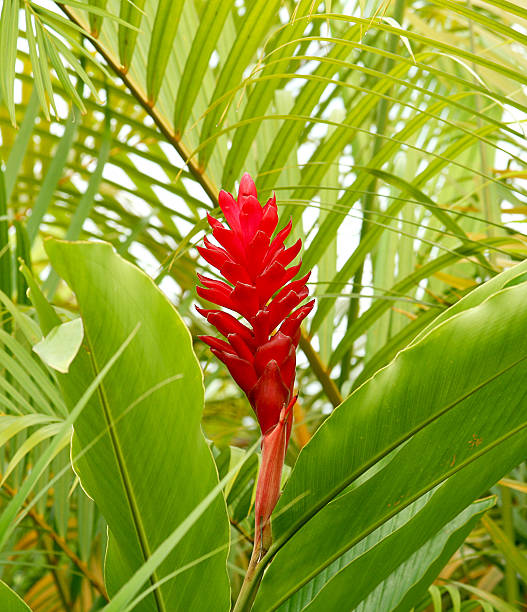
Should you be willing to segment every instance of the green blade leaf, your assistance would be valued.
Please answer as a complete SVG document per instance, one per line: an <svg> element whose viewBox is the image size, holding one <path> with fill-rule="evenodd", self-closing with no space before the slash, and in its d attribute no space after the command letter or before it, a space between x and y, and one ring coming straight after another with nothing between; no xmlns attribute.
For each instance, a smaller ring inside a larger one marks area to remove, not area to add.
<svg viewBox="0 0 527 612"><path fill-rule="evenodd" d="M522 551L518 549L504 531L500 528L498 524L489 517L485 517L483 521L484 526L488 532L497 548L501 551L509 563L511 563L523 580L527 580L527 559Z"/></svg>
<svg viewBox="0 0 527 612"><path fill-rule="evenodd" d="M0 43L2 47L2 52L0 55L0 83L2 95L8 110L12 124L16 126L14 95L15 67L17 48L19 5L19 0L5 0L3 4L0 16Z"/></svg>
<svg viewBox="0 0 527 612"><path fill-rule="evenodd" d="M89 15L89 19L91 34L96 38L98 37L100 32L103 20L103 15L97 14L92 10ZM107 4L107 0L90 0L90 5L94 8L99 8L104 10Z"/></svg>
<svg viewBox="0 0 527 612"><path fill-rule="evenodd" d="M142 598L138 598L130 604L132 598L147 579L159 566L173 549L195 524L212 503L219 493L253 455L259 443L259 440L244 456L188 515L182 522L158 548L152 555L137 571L134 575L120 590L108 605L104 608L105 612L120 612L126 606L126 612L137 609L136 605ZM173 574L166 577L166 579L172 579L179 573L177 569ZM183 566L180 571L187 571L192 566L192 562L187 567ZM202 561L198 558L193 562L197 564Z"/></svg>
<svg viewBox="0 0 527 612"><path fill-rule="evenodd" d="M4 612L31 612L29 606L22 600L20 596L11 589L2 581L0 581L0 604Z"/></svg>
<svg viewBox="0 0 527 612"><path fill-rule="evenodd" d="M193 40L191 49L188 55L181 79L175 104L174 117L174 124L175 132L180 135L184 132L186 125L191 114L194 102L198 94L209 63L210 57L221 34L222 28L233 4L233 0L222 0L218 2L210 1L206 3L203 14L201 17L199 27Z"/></svg>
<svg viewBox="0 0 527 612"><path fill-rule="evenodd" d="M174 2L171 0L160 0L158 5L149 46L146 81L148 100L153 106L157 99L165 74L170 54L172 50L179 24L182 9L184 2Z"/></svg>
<svg viewBox="0 0 527 612"><path fill-rule="evenodd" d="M29 241L26 228L20 220L15 220L14 223L16 238L16 262L24 262L25 266L31 267L31 257ZM17 304L31 304L26 294L28 286L24 277L17 266L16 276L17 294Z"/></svg>
<svg viewBox="0 0 527 612"><path fill-rule="evenodd" d="M118 40L120 60L123 67L127 72L129 68L135 48L138 32L136 28L140 27L143 15L143 9L145 4L145 0L121 0L120 17L122 21L129 25L120 24L119 29Z"/></svg>
<svg viewBox="0 0 527 612"><path fill-rule="evenodd" d="M318 572L346 549L352 546L442 480L457 472L473 499L496 479L521 460L520 444L526 437L525 372L527 368L527 343L520 340L522 326L527 322L522 305L527 296L527 284L523 283L499 291L477 306L452 317L433 329L420 341L399 353L395 360L356 391L332 414L301 453L276 509L273 528L276 556L266 574L260 592L261 601L280 603L305 582L306 577ZM397 451L387 466L364 483L339 496L357 478L397 447ZM282 563L289 559L294 549L299 564L285 573ZM326 525L332 525L337 539L330 542ZM297 574L296 567L302 567L303 576ZM438 441L448 440L448 444L434 445ZM472 501L460 498L459 504Z"/></svg>
<svg viewBox="0 0 527 612"><path fill-rule="evenodd" d="M273 55L273 61L267 65L263 66L261 73L263 77L286 72L290 60L291 48L290 41L298 39L307 25L303 18L317 11L321 0L300 0L296 5L294 11L296 18L278 34ZM242 175L248 152L257 134L262 120L256 120L240 126L233 135L232 145L228 152L224 167L221 183L224 189L231 190L234 186L234 182ZM243 120L258 117L264 117L276 91L281 86L282 80L278 78L258 82L249 95L247 103L244 109ZM282 57L283 61L277 61Z"/></svg>
<svg viewBox="0 0 527 612"><path fill-rule="evenodd" d="M49 168L43 181L37 198L32 209L32 213L27 223L27 231L30 244L33 243L37 235L40 224L50 205L56 188L67 162L68 155L73 144L80 114L77 108L73 107L65 127L64 133L60 141Z"/></svg>
<svg viewBox="0 0 527 612"><path fill-rule="evenodd" d="M375 576L368 579L370 591L356 608L357 612L367 612L372 609L377 612L408 611L416 603L442 568L474 527L481 515L494 505L495 499L491 498L475 502L448 523L437 533L432 535L429 529L431 525L423 520L419 526L420 513L426 512L426 506L435 506L434 511L441 513L433 496L427 501L425 507L417 511L411 506L395 519L390 523L401 523L404 527L399 529L395 536L387 538L388 542L382 542L387 532L386 526L369 536L359 549L368 551L364 554L363 566L369 563L376 568ZM337 602L341 597L348 597L354 589L349 585L362 586L354 582L349 582L353 561L357 560L358 552L352 549L335 562L309 583L293 598L286 603L284 607L298 601L303 601L302 609L311 612L322 609L330 610L346 608ZM429 539L418 549L417 540L424 540ZM385 567L396 567L392 574ZM421 525L423 533L417 534Z"/></svg>
<svg viewBox="0 0 527 612"><path fill-rule="evenodd" d="M244 69L252 58L260 43L262 34L266 31L269 22L274 16L280 5L277 0L256 0L244 18L241 29L234 40L227 59L223 65L211 100L211 104L229 90L238 85ZM224 110L224 105L218 105L207 114L203 123L200 138L202 142L206 141L214 132ZM199 159L201 166L206 167L215 145L210 141L207 146L201 150Z"/></svg>
<svg viewBox="0 0 527 612"><path fill-rule="evenodd" d="M11 269L11 252L9 242L9 237L8 230L9 226L8 217L8 210L6 193L4 172L0 166L0 291L11 297L12 284Z"/></svg>
<svg viewBox="0 0 527 612"><path fill-rule="evenodd" d="M142 323L131 351L114 370L76 424L73 457L97 441L75 464L82 486L96 502L108 523L109 533L106 573L109 594L116 593L161 544L218 482L215 466L200 429L203 393L201 372L192 350L189 333L171 304L146 275L118 256L108 244L47 241L46 248L55 269L75 291L83 321L88 355L81 353L65 378L66 393L71 403L89 380L89 372L97 369L137 324ZM188 610L203 606L207 609L229 609L229 588L225 565L228 540L228 526L224 501L216 498L173 553L163 561L151 578L152 585L177 568L204 556L203 562L159 587L137 606L137 610ZM208 589L199 589L204 573L207 577Z"/></svg>
<svg viewBox="0 0 527 612"><path fill-rule="evenodd" d="M99 190L103 175L104 169L110 155L111 141L111 118L108 104L106 108L104 130L96 167L89 179L87 188L82 195L74 212L65 234L65 239L70 240L74 240L78 239L81 233L83 224L88 217L95 203L95 197ZM46 291L50 300L53 298L59 282L58 276L53 269L41 288Z"/></svg>
<svg viewBox="0 0 527 612"><path fill-rule="evenodd" d="M39 109L39 97L37 93L37 88L35 88L32 93L24 114L24 118L19 130L15 141L10 151L6 164L5 177L6 197L9 202L22 162L26 154L31 136L33 132L35 122ZM37 68L37 63L35 60L32 67ZM35 80L38 84L37 72L35 72Z"/></svg>

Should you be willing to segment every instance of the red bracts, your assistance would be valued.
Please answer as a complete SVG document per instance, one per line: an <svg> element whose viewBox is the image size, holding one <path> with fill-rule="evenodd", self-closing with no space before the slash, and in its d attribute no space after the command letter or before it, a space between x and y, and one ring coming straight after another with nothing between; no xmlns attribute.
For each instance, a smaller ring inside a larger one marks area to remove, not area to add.
<svg viewBox="0 0 527 612"><path fill-rule="evenodd" d="M281 410L291 401L295 377L296 350L300 336L300 324L313 307L313 301L297 308L308 295L306 284L310 274L293 281L302 263L288 267L300 252L301 239L287 249L283 243L291 231L291 221L272 238L278 222L276 199L274 195L263 207L259 204L255 184L247 172L241 180L237 201L231 194L221 191L219 195L219 204L230 229L208 214L208 220L219 246L204 238L204 246L197 248L203 258L216 268L227 282L197 275L203 287L197 287L197 292L202 298L242 315L247 322L248 327L229 313L218 310L197 309L224 336L225 340L209 336L200 337L211 347L212 352L225 364L236 382L246 394L255 412L263 435L279 423ZM288 414L286 444L290 435L292 419Z"/></svg>
<svg viewBox="0 0 527 612"><path fill-rule="evenodd" d="M226 282L197 275L203 287L197 287L198 296L241 315L249 325L241 322L231 314L220 310L197 309L224 336L225 340L209 336L200 337L211 347L212 352L226 365L234 379L247 396L256 414L262 433L262 460L255 496L255 539L250 566L252 572L271 544L270 517L280 495L281 474L292 425L292 409L296 400L293 396L296 362L296 350L299 341L301 323L313 307L314 301L298 307L308 294L306 283L310 274L293 281L302 264L290 265L301 250L301 241L286 249L284 242L291 230L291 221L273 237L278 221L275 195L262 207L259 202L253 180L247 173L242 177L237 200L222 190L219 195L219 204L230 229L209 215L208 220L217 245L204 238L204 246L198 248L201 255L220 272Z"/></svg>

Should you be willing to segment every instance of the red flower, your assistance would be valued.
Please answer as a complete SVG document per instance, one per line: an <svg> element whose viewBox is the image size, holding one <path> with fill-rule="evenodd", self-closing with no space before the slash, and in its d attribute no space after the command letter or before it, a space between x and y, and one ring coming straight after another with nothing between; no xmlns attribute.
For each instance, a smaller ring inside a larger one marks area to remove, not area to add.
<svg viewBox="0 0 527 612"><path fill-rule="evenodd" d="M299 253L301 246L301 239L288 249L283 244L291 230L291 221L272 239L278 220L275 195L262 207L258 201L256 187L247 172L241 180L237 202L230 193L220 191L219 204L231 229L209 215L208 220L219 246L212 243L205 237L203 247L198 247L200 254L221 273L227 282L197 276L204 287L197 287L197 293L203 298L242 315L251 327L246 326L230 314L219 310L197 309L227 340L223 340L210 336L201 337L211 348L212 352L226 365L234 379L247 396L256 414L263 434L278 424L282 408L288 405L292 397L295 377L296 355L301 323L313 307L314 300L294 310L308 295L306 284L310 274L293 281L302 263L287 268ZM287 441L290 434L292 418L288 418Z"/></svg>
<svg viewBox="0 0 527 612"><path fill-rule="evenodd" d="M294 281L302 263L288 267L300 252L301 241L286 249L284 242L291 230L291 221L272 238L278 222L275 195L262 207L259 202L254 182L247 173L242 177L237 200L223 190L219 195L219 204L230 229L208 214L208 220L219 247L204 237L204 247L198 247L200 254L221 273L226 282L197 275L203 287L197 287L197 294L207 300L242 315L250 326L245 325L229 313L218 310L197 309L227 340L209 336L200 337L211 347L212 352L226 365L234 379L247 396L257 416L263 436L262 447L262 462L258 479L255 502L255 538L250 567L254 568L271 544L271 531L269 519L279 497L281 474L292 425L293 392L296 363L296 350L300 336L300 324L313 307L314 301L298 307L308 294L306 283L310 274Z"/></svg>

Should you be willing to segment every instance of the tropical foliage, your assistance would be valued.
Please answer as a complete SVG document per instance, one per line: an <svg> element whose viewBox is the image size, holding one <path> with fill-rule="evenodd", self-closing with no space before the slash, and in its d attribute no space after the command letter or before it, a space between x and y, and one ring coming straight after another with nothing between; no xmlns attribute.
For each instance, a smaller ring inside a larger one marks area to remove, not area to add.
<svg viewBox="0 0 527 612"><path fill-rule="evenodd" d="M0 493L0 609L13 611L238 610L405 612L412 610L520 610L527 603L527 474L524 462L527 445L527 254L523 223L526 217L527 10L522 4L501 0L444 0L377 2L290 0L66 0L4 0L0 4ZM289 245L301 237L304 247L299 277L313 269L308 286L317 301L302 328L296 378L299 395L283 478L283 493L272 516L272 545L257 567L254 581L240 592L252 549L255 487L260 459L260 431L251 407L224 367L196 337L212 331L193 306L211 307L195 292L196 272L213 273L198 253L209 213L219 219L219 189L235 192L245 170L253 176L262 202L275 192L282 226L293 220Z"/></svg>

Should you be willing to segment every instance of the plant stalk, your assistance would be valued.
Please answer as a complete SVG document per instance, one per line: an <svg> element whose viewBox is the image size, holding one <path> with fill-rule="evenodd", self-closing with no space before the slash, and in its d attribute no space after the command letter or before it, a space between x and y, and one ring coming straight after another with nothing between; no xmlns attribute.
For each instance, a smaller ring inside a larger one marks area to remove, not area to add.
<svg viewBox="0 0 527 612"><path fill-rule="evenodd" d="M278 423L270 430L264 434L262 442L262 461L258 477L255 500L255 529L253 549L244 581L233 612L241 610L249 610L255 597L262 573L256 573L257 568L266 555L272 543L272 535L270 517L280 497L281 479L286 449L291 429L293 409L297 399L295 395L288 405L282 408Z"/></svg>
<svg viewBox="0 0 527 612"><path fill-rule="evenodd" d="M513 513L513 503L511 490L505 486L501 486L503 530L513 545L515 544L515 535ZM515 605L520 601L518 582L516 575L516 569L509 559L505 558L505 588L507 600L511 605Z"/></svg>

